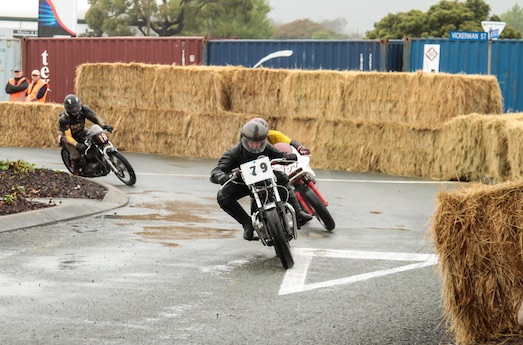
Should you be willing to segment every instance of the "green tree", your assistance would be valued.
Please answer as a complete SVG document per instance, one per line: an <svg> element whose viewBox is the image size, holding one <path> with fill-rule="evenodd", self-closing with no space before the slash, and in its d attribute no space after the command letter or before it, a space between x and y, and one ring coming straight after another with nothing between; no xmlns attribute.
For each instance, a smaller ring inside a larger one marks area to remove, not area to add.
<svg viewBox="0 0 523 345"><path fill-rule="evenodd" d="M520 32L523 32L523 8L522 8L517 4L515 4L513 8L505 13L500 15L501 20L505 22L506 22L508 26L510 26L514 28Z"/></svg>
<svg viewBox="0 0 523 345"><path fill-rule="evenodd" d="M196 35L218 37L267 38L272 34L272 29L267 18L267 13L271 10L266 0L123 0L89 0L90 7L86 14L86 21L92 31L92 36L111 36L134 35L137 29L144 35L172 36L177 35ZM137 27L133 31L132 27Z"/></svg>
<svg viewBox="0 0 523 345"><path fill-rule="evenodd" d="M272 38L277 39L340 39L347 38L347 35L336 32L324 25L313 21L309 19L300 19L276 27Z"/></svg>
<svg viewBox="0 0 523 345"><path fill-rule="evenodd" d="M426 13L416 10L394 14L389 14L381 20L374 24L374 30L367 32L366 37L372 39L401 39L405 37L419 37L417 38L443 37L448 38L451 31L483 31L480 21L489 20L500 20L497 16L488 17L490 12L490 6L483 0L467 0L463 2L442 0L438 4L431 6ZM513 29L509 28L505 28L500 38L519 38L522 36Z"/></svg>

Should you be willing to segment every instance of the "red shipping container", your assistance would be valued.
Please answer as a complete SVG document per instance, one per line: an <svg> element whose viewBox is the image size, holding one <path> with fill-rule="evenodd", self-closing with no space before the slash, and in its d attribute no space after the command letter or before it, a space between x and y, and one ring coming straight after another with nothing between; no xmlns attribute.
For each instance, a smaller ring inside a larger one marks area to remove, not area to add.
<svg viewBox="0 0 523 345"><path fill-rule="evenodd" d="M42 78L48 81L50 91L47 98L48 102L62 103L64 98L67 94L75 92L74 88L75 72L77 67L84 63L111 62L158 64L178 65L182 66L189 65L202 65L203 51L205 39L201 37L147 37L69 38L63 38L25 38L22 42L22 55L23 67L26 75L30 77L30 72L35 69L40 70Z"/></svg>

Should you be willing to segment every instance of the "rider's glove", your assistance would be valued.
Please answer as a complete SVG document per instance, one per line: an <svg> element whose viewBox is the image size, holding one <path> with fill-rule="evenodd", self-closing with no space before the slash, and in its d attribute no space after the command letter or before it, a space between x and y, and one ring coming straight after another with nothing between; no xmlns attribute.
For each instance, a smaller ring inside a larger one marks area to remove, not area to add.
<svg viewBox="0 0 523 345"><path fill-rule="evenodd" d="M87 145L83 143L78 143L76 147L78 151L82 154L84 154L86 149L87 149Z"/></svg>
<svg viewBox="0 0 523 345"><path fill-rule="evenodd" d="M297 151L302 155L310 155L310 149L304 146L305 145L301 145L297 147Z"/></svg>
<svg viewBox="0 0 523 345"><path fill-rule="evenodd" d="M113 131L113 127L110 125L106 124L103 128L104 130L108 130L107 131L112 133Z"/></svg>
<svg viewBox="0 0 523 345"><path fill-rule="evenodd" d="M289 153L284 156L285 159L293 161L297 161L297 159L298 159L296 154L294 153Z"/></svg>
<svg viewBox="0 0 523 345"><path fill-rule="evenodd" d="M218 176L217 180L220 185L222 185L229 180L229 175L228 175L224 173L223 173L219 176Z"/></svg>

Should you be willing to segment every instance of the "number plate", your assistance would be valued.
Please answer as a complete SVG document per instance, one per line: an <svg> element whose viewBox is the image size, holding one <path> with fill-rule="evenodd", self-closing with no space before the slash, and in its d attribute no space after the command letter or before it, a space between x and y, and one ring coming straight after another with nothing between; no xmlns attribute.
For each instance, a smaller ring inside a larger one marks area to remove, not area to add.
<svg viewBox="0 0 523 345"><path fill-rule="evenodd" d="M269 158L267 157L263 157L240 165L240 167L244 180L247 185L251 185L256 183L262 181L273 178L274 176Z"/></svg>

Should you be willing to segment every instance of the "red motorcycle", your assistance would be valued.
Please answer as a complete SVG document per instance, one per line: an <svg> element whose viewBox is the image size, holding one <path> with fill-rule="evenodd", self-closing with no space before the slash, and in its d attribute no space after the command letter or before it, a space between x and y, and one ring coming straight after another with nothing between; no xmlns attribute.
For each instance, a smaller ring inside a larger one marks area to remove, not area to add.
<svg viewBox="0 0 523 345"><path fill-rule="evenodd" d="M335 227L335 222L327 208L328 203L316 186L315 174L310 165L311 156L307 155L300 155L295 148L288 144L281 142L274 145L280 151L288 153L295 153L299 159L295 163L284 165L277 165L273 166L274 170L279 170L287 174L291 184L295 189L296 196L302 206L303 210L316 217L318 220L327 231L332 231Z"/></svg>

